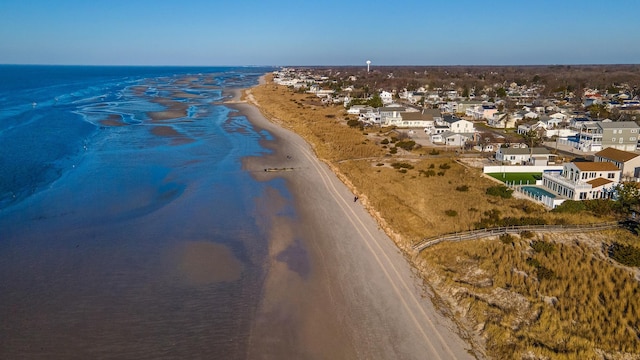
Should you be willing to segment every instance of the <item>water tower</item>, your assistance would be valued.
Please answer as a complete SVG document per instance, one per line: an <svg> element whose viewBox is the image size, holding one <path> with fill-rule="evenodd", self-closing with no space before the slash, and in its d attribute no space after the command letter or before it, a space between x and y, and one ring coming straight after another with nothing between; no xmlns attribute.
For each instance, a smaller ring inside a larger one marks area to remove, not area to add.
<svg viewBox="0 0 640 360"><path fill-rule="evenodd" d="M371 71L370 70L370 67L371 61L369 60L366 61L367 67L367 72Z"/></svg>

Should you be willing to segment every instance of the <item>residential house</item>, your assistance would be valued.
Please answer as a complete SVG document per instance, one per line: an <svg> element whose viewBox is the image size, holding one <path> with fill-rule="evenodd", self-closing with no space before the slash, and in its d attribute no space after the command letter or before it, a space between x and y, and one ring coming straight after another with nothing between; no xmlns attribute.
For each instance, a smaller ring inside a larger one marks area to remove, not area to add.
<svg viewBox="0 0 640 360"><path fill-rule="evenodd" d="M640 178L640 154L616 149L611 147L609 147L594 154L594 162L610 162L616 165L622 172L622 178L630 179L633 178Z"/></svg>
<svg viewBox="0 0 640 360"><path fill-rule="evenodd" d="M541 133L546 132L546 131L548 127L546 123L542 121L539 120L532 123L527 123L519 125L517 129L517 133L522 135L527 133L532 130L536 131L540 131Z"/></svg>
<svg viewBox="0 0 640 360"><path fill-rule="evenodd" d="M496 153L496 160L503 162L507 162L513 165L519 164L540 165L547 165L551 163L555 163L556 155L551 153L549 150L543 147L525 148L518 148L512 147L506 148L500 147Z"/></svg>
<svg viewBox="0 0 640 360"><path fill-rule="evenodd" d="M385 107L378 108L378 113L380 117L381 124L384 126L388 126L393 123L399 123L402 119L400 113L408 110L404 107L400 106L389 106Z"/></svg>
<svg viewBox="0 0 640 360"><path fill-rule="evenodd" d="M496 112L491 119L488 119L487 124L492 127L497 128L504 128L502 129L510 128L514 128L516 124L516 119L511 114L505 113Z"/></svg>
<svg viewBox="0 0 640 360"><path fill-rule="evenodd" d="M457 101L459 102L455 102L455 107L453 104L452 107L452 113L466 114L467 110L472 109L478 106L482 106L482 102L480 101Z"/></svg>
<svg viewBox="0 0 640 360"><path fill-rule="evenodd" d="M442 121L442 115L438 109L423 109L422 111L414 112L401 112L400 115L401 119L396 123L389 124L398 126L396 127L409 128L423 128L426 133L431 133L435 127L435 123Z"/></svg>
<svg viewBox="0 0 640 360"><path fill-rule="evenodd" d="M455 133L448 131L447 132L436 134L431 135L431 139L432 143L436 144L440 144L448 146L463 147L466 143L470 141L474 141L474 134L469 134Z"/></svg>
<svg viewBox="0 0 640 360"><path fill-rule="evenodd" d="M380 93L380 97L383 103L383 104L387 105L393 103L393 95L391 92L383 91Z"/></svg>
<svg viewBox="0 0 640 360"><path fill-rule="evenodd" d="M597 122L583 124L578 135L576 147L583 151L591 152L592 151L599 151L604 148L611 147L625 151L635 151L638 146L638 132L640 128L634 121L613 122L595 121Z"/></svg>
<svg viewBox="0 0 640 360"><path fill-rule="evenodd" d="M357 115L365 113L372 112L373 108L367 105L352 105L347 111L348 114L352 114Z"/></svg>
<svg viewBox="0 0 640 360"><path fill-rule="evenodd" d="M459 117L449 115L445 115L442 120L442 124L447 125L450 131L456 133L475 133L474 124L471 122L463 119L457 118Z"/></svg>
<svg viewBox="0 0 640 360"><path fill-rule="evenodd" d="M615 187L620 181L621 171L615 164L608 162L572 162L563 164L563 169L561 173L553 172L543 172L543 186L550 191L554 193L572 200L583 200L612 198L615 193Z"/></svg>
<svg viewBox="0 0 640 360"><path fill-rule="evenodd" d="M470 117L475 120L487 119L486 120L493 118L493 115L498 112L497 108L493 105L478 105L466 109L465 115Z"/></svg>

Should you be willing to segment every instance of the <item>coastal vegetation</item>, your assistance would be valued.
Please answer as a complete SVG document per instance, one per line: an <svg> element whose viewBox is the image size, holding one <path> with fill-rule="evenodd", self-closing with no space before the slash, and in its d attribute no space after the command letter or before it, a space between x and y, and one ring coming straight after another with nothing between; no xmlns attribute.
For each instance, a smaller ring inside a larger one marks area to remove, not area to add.
<svg viewBox="0 0 640 360"><path fill-rule="evenodd" d="M497 358L531 358L576 359L608 356L614 358L640 353L640 291L637 264L640 240L626 229L596 233L563 235L557 234L540 235L530 231L501 237L452 243L444 242L427 249L412 259L426 282L434 291L434 300L450 310L489 356ZM402 250L409 254L412 246L426 238L450 233L497 226L556 224L584 224L615 220L620 212L611 201L570 202L552 212L533 202L513 196L512 192L500 182L461 162L455 153L443 149L417 146L393 128L362 127L339 106L324 105L313 95L301 93L268 82L250 90L250 97L256 101L265 116L302 136L314 150L358 196L361 202ZM629 200L626 210L635 205Z"/></svg>

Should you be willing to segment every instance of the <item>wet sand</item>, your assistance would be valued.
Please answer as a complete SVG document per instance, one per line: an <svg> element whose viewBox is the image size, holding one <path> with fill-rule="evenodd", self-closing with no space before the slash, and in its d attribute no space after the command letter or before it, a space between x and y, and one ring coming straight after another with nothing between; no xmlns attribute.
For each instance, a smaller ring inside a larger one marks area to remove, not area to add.
<svg viewBox="0 0 640 360"><path fill-rule="evenodd" d="M248 353L248 359L273 359L294 358L317 359L335 358L388 359L432 359L473 358L466 350L470 348L456 333L455 325L435 310L419 281L413 275L411 267L390 238L379 228L374 220L354 198L353 194L328 168L315 157L308 145L297 135L266 120L255 106L240 102L237 91L227 104L247 117L256 127L268 130L276 139L263 143L274 152L265 156L244 159L244 167L260 181L278 177L283 178L293 195L297 219L281 216L282 206L269 195L270 203L257 204L270 234L268 272L263 291L263 296L251 331ZM265 168L294 168L292 172L264 172Z"/></svg>

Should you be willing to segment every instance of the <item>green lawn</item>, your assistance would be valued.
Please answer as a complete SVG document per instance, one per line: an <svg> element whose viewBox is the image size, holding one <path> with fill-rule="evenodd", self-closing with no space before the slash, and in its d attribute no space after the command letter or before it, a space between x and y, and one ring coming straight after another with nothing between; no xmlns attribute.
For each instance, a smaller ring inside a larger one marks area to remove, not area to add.
<svg viewBox="0 0 640 360"><path fill-rule="evenodd" d="M507 181L510 183L514 182L518 185L522 180L522 184L527 184L527 180L531 184L535 184L536 177L541 178L542 174L540 173L512 173L506 172L508 173L488 173L488 175L497 179L503 182Z"/></svg>

